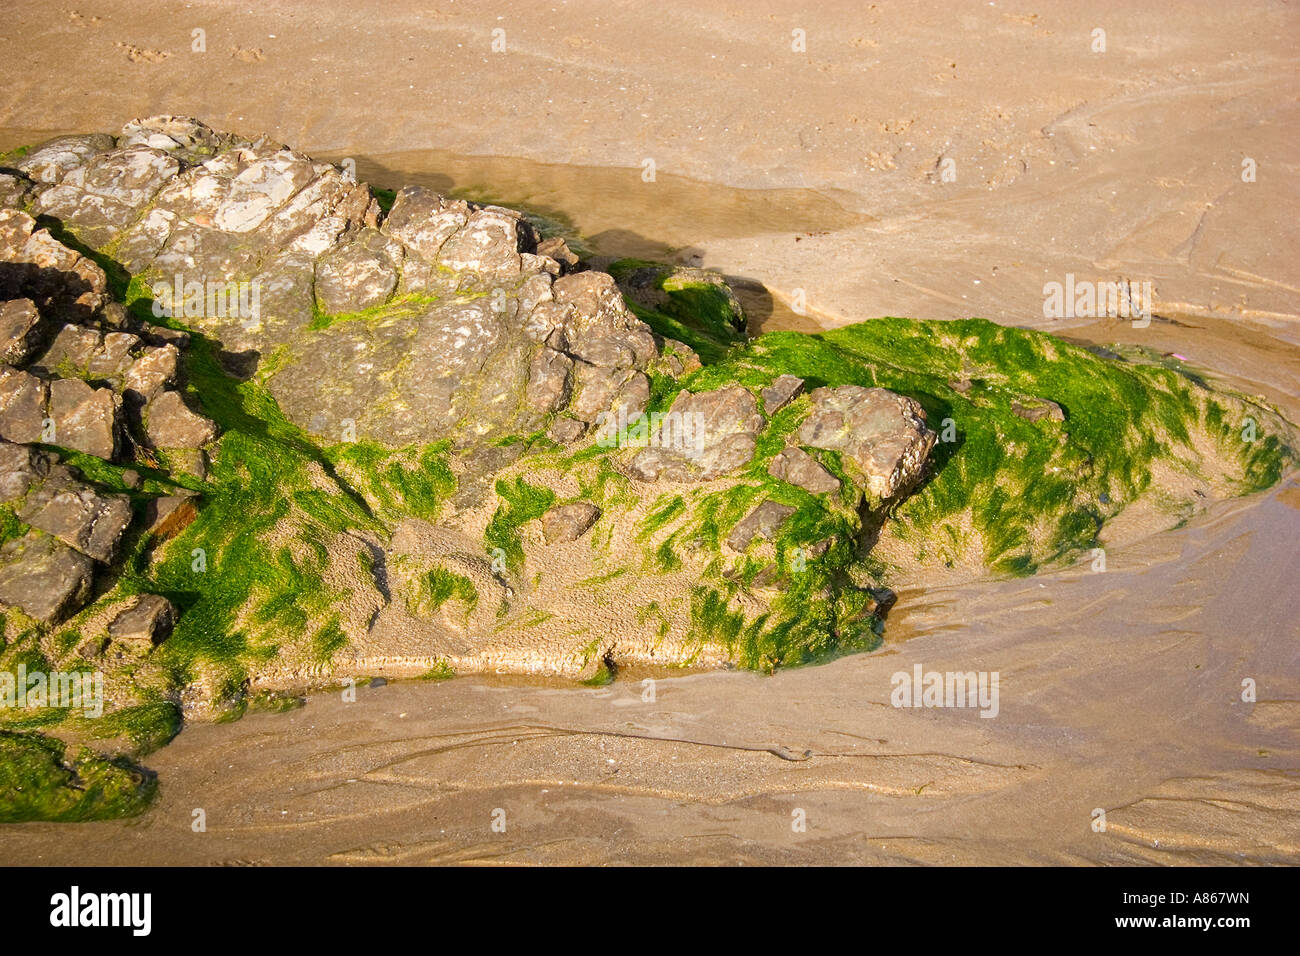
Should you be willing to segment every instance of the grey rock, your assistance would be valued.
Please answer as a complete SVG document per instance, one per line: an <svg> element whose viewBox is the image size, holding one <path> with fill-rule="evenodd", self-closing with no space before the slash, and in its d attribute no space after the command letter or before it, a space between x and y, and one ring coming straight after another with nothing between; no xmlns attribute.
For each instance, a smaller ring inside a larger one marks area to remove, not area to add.
<svg viewBox="0 0 1300 956"><path fill-rule="evenodd" d="M628 465L628 474L640 480L703 481L712 480L734 471L752 460L756 447L756 436L764 425L763 416L758 412L757 401L747 389L739 386L727 386L717 390L693 394L681 391L670 408L669 427L661 430L651 446L638 453Z"/></svg>
<svg viewBox="0 0 1300 956"><path fill-rule="evenodd" d="M766 414L770 416L775 414L787 405L803 391L804 380L793 375L783 374L773 381L771 385L761 391Z"/></svg>
<svg viewBox="0 0 1300 956"><path fill-rule="evenodd" d="M217 435L217 426L209 419L193 412L185 404L179 392L173 391L163 391L148 403L144 416L147 436L154 447L162 449L198 449L214 440Z"/></svg>
<svg viewBox="0 0 1300 956"><path fill-rule="evenodd" d="M146 346L126 371L123 377L123 395L142 405L165 388L176 383L181 355L175 345L166 344L161 346Z"/></svg>
<svg viewBox="0 0 1300 956"><path fill-rule="evenodd" d="M32 193L32 184L26 177L14 173L0 172L0 206L15 208L21 207L30 197Z"/></svg>
<svg viewBox="0 0 1300 956"><path fill-rule="evenodd" d="M813 493L834 493L840 490L840 482L814 458L806 452L795 446L787 446L783 451L774 457L769 464L768 473L774 477L807 490Z"/></svg>
<svg viewBox="0 0 1300 956"><path fill-rule="evenodd" d="M591 364L613 367L634 365L642 369L659 355L653 334L628 308L620 290L612 277L605 273L589 271L569 275L555 281L553 287L555 302L566 311L562 326L570 354Z"/></svg>
<svg viewBox="0 0 1300 956"><path fill-rule="evenodd" d="M735 525L727 540L728 547L737 552L744 552L756 537L771 540L777 531L797 509L769 500L765 500L751 511L748 515Z"/></svg>
<svg viewBox="0 0 1300 956"><path fill-rule="evenodd" d="M539 350L531 365L526 398L528 405L542 412L557 410L567 405L571 392L573 361L567 355L545 346Z"/></svg>
<svg viewBox="0 0 1300 956"><path fill-rule="evenodd" d="M843 451L845 462L852 462L861 473L865 490L879 500L890 499L919 480L936 437L926 426L924 411L916 401L881 388L865 388L858 386L842 386L835 388L818 388L812 392L813 409L800 427L798 434L802 444L818 448Z"/></svg>
<svg viewBox="0 0 1300 956"><path fill-rule="evenodd" d="M54 422L54 443L108 460L115 459L118 448L118 427L120 399L110 388L95 389L80 379L56 379L49 383L49 416Z"/></svg>
<svg viewBox="0 0 1300 956"><path fill-rule="evenodd" d="M396 194L393 206L385 220L382 228L385 233L399 240L427 262L435 263L444 243L468 222L474 207L466 201L448 199L420 186L406 186Z"/></svg>
<svg viewBox="0 0 1300 956"><path fill-rule="evenodd" d="M535 238L531 228L516 211L494 206L474 208L464 225L443 242L438 254L438 265L460 272L478 273L488 278L517 275L521 270L520 252L529 252L535 248Z"/></svg>
<svg viewBox="0 0 1300 956"><path fill-rule="evenodd" d="M41 338L41 317L34 302L24 298L8 301L0 305L0 363L11 365L21 365L27 360L38 346Z"/></svg>
<svg viewBox="0 0 1300 956"><path fill-rule="evenodd" d="M23 370L5 366L0 368L0 438L11 442L30 443L42 441L48 400L48 389L44 380Z"/></svg>
<svg viewBox="0 0 1300 956"><path fill-rule="evenodd" d="M161 643L169 636L176 619L175 607L165 598L150 593L139 596L133 603L119 613L109 625L108 632L114 642L142 649L148 649Z"/></svg>
<svg viewBox="0 0 1300 956"><path fill-rule="evenodd" d="M557 262L561 268L562 274L575 271L580 261L578 256L570 250L564 238L555 237L539 241L536 250L537 254L546 256Z"/></svg>
<svg viewBox="0 0 1300 956"><path fill-rule="evenodd" d="M18 160L15 166L35 182L46 184L58 183L72 170L82 166L92 157L113 148L115 144L112 137L104 134L90 134L61 137L44 143Z"/></svg>
<svg viewBox="0 0 1300 956"><path fill-rule="evenodd" d="M23 537L6 541L0 549L0 604L18 608L41 623L55 623L82 607L91 592L94 562L91 558L67 546L53 537L33 529Z"/></svg>
<svg viewBox="0 0 1300 956"><path fill-rule="evenodd" d="M329 251L316 262L315 295L321 310L327 313L351 313L381 305L388 300L396 288L402 253L402 246L374 229L366 229L351 241Z"/></svg>
<svg viewBox="0 0 1300 956"><path fill-rule="evenodd" d="M30 489L44 480L54 462L52 456L29 445L0 441L0 502L16 502L25 497Z"/></svg>
<svg viewBox="0 0 1300 956"><path fill-rule="evenodd" d="M553 507L542 516L541 521L544 536L548 544L564 543L576 540L588 531L601 515L601 510L596 505L586 502L576 502L569 504Z"/></svg>
<svg viewBox="0 0 1300 956"><path fill-rule="evenodd" d="M548 428L548 434L553 440L565 445L578 441L586 432L587 424L567 416L557 416Z"/></svg>
<svg viewBox="0 0 1300 956"><path fill-rule="evenodd" d="M56 537L67 545L100 562L110 562L115 555L121 539L132 518L132 507L125 495L98 493L89 485L75 477L66 466L55 464L44 481L30 489L17 512L18 517L26 523Z"/></svg>

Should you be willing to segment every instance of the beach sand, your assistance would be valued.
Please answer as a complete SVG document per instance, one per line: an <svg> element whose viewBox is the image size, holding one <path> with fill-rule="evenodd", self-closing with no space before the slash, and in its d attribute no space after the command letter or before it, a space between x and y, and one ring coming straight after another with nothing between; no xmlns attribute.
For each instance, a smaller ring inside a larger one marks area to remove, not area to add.
<svg viewBox="0 0 1300 956"><path fill-rule="evenodd" d="M794 13L787 4L497 3L486 9L398 0L377 11L339 2L238 6L98 0L71 5L11 3L0 37L0 148L69 130L112 130L137 114L190 113L219 128L262 132L333 161L354 156L361 176L385 187L418 180L527 206L572 224L599 254L671 254L743 281L758 326L813 329L882 315L949 318L976 315L1095 343L1130 342L1185 356L1189 364L1300 419L1296 54L1300 15L1288 4L1181 4L1161 13L1120 4L832 4ZM1096 574L1087 562L1024 579L906 587L878 651L773 676L717 671L657 679L652 702L637 679L600 688L478 677L360 689L355 704L324 692L290 714L250 714L235 724L192 726L145 762L162 776L159 804L139 820L71 826L27 824L0 829L3 863L1181 863L1300 862L1300 483L1291 475L1267 494L1215 504L1173 532L1128 535ZM1149 326L1043 317L1043 282L1151 280L1158 316ZM927 671L998 671L1000 712L890 707L891 676L919 664ZM191 29L206 29L207 53L190 53ZM492 29L506 30L506 53L491 53ZM807 53L790 50L793 29L806 30ZM1090 52L1096 27L1106 30L1106 53ZM207 832L192 832L193 809L205 809ZM1255 160L1255 182L1241 180L1244 159ZM642 181L643 160L655 160L655 182Z"/></svg>

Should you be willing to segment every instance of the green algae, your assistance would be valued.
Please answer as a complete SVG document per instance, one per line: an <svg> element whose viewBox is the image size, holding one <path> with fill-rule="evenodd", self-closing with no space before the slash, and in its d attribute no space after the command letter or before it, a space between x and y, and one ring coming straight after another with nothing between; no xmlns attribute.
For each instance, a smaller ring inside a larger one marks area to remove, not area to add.
<svg viewBox="0 0 1300 956"><path fill-rule="evenodd" d="M41 734L0 731L0 806L0 824L33 820L61 822L77 822L135 816L146 809L156 794L158 782L153 774L119 757L104 757L82 747L69 760L64 742Z"/></svg>
<svg viewBox="0 0 1300 956"><path fill-rule="evenodd" d="M495 490L501 502L484 532L484 542L489 553L503 553L507 567L515 571L523 565L524 553L519 531L522 526L529 521L539 518L555 503L556 497L554 491L543 486L532 485L517 475L513 483L505 479L498 480L495 484Z"/></svg>

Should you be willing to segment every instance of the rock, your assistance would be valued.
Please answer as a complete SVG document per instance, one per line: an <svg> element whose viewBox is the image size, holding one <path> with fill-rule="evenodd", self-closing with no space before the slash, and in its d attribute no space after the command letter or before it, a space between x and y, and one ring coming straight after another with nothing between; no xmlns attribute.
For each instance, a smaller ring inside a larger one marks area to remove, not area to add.
<svg viewBox="0 0 1300 956"><path fill-rule="evenodd" d="M755 537L771 540L776 532L796 509L770 500L765 500L736 525L727 539L727 544L733 551L744 552Z"/></svg>
<svg viewBox="0 0 1300 956"><path fill-rule="evenodd" d="M493 277L517 275L521 270L520 253L531 252L536 246L536 239L532 229L517 211L495 206L475 207L464 225L443 243L438 255L438 264L455 271L479 273L490 281Z"/></svg>
<svg viewBox="0 0 1300 956"><path fill-rule="evenodd" d="M649 380L644 374L631 368L613 369L579 362L576 366L575 396L568 410L570 415L585 422L595 423L602 414L618 416L620 409L624 419L638 415L645 410L649 397Z"/></svg>
<svg viewBox="0 0 1300 956"><path fill-rule="evenodd" d="M662 364L665 371L673 378L679 378L702 367L702 363L695 351L683 343L672 339L664 339L660 347Z"/></svg>
<svg viewBox="0 0 1300 956"><path fill-rule="evenodd" d="M764 425L763 416L758 412L757 401L747 389L739 386L727 386L717 390L693 394L686 391L680 392L671 407L668 420L671 426L661 429L657 444L638 453L629 464L628 473L639 480L708 481L728 474L752 460L756 447L756 435Z"/></svg>
<svg viewBox="0 0 1300 956"><path fill-rule="evenodd" d="M165 541L175 536L185 529L197 516L196 497L192 494L164 496L151 500L145 508L145 525L150 533Z"/></svg>
<svg viewBox="0 0 1300 956"><path fill-rule="evenodd" d="M584 422L565 416L557 416L548 428L548 434L553 440L565 445L575 442L585 434L587 426Z"/></svg>
<svg viewBox="0 0 1300 956"><path fill-rule="evenodd" d="M406 186L397 193L392 207L382 227L384 233L397 239L427 262L436 262L443 244L468 221L474 207L466 201L448 199L420 186Z"/></svg>
<svg viewBox="0 0 1300 956"><path fill-rule="evenodd" d="M132 518L132 507L125 495L99 494L91 486L76 478L66 466L56 464L42 482L31 489L17 512L18 517L26 523L56 537L64 543L100 562L110 562L114 556L121 538Z"/></svg>
<svg viewBox="0 0 1300 956"><path fill-rule="evenodd" d="M53 537L33 529L22 537L6 541L0 549L0 604L16 607L41 623L55 623L80 608L90 596L94 563L91 558L67 546Z"/></svg>
<svg viewBox="0 0 1300 956"><path fill-rule="evenodd" d="M765 413L771 417L787 405L802 392L804 380L790 374L782 374L771 385L763 389L761 394L763 399Z"/></svg>
<svg viewBox="0 0 1300 956"><path fill-rule="evenodd" d="M95 389L79 379L56 379L49 384L49 416L54 422L53 443L112 461L116 456L118 447L118 418L120 399L110 388Z"/></svg>
<svg viewBox="0 0 1300 956"><path fill-rule="evenodd" d="M1011 409L1014 414L1030 422L1037 422L1046 418L1058 422L1064 422L1066 417L1064 411L1058 403L1046 399L1024 397L1012 401Z"/></svg>
<svg viewBox="0 0 1300 956"><path fill-rule="evenodd" d="M41 483L49 473L53 461L52 456L29 445L0 441L0 502L16 502L25 497L33 486Z"/></svg>
<svg viewBox="0 0 1300 956"><path fill-rule="evenodd" d="M367 687L374 689L387 686L388 682L385 678L379 677L375 677L370 680Z"/></svg>
<svg viewBox="0 0 1300 956"><path fill-rule="evenodd" d="M556 261L560 265L562 274L576 271L580 261L578 256L570 250L565 239L559 237L555 237L539 241L536 250L537 254L546 256Z"/></svg>
<svg viewBox="0 0 1300 956"><path fill-rule="evenodd" d="M176 619L175 607L166 599L155 594L142 594L132 604L118 614L109 625L109 635L114 642L142 649L148 649L163 642L169 635Z"/></svg>
<svg viewBox="0 0 1300 956"><path fill-rule="evenodd" d="M0 438L11 442L30 443L42 441L45 430L46 407L48 402L48 388L43 380L25 371L6 366L0 368Z"/></svg>
<svg viewBox="0 0 1300 956"><path fill-rule="evenodd" d="M926 427L924 411L916 401L881 388L866 388L852 385L833 388L818 388L811 393L813 408L797 433L802 444L817 448L843 451L845 462L852 462L862 474L866 491L879 500L890 499L919 480L936 435Z"/></svg>
<svg viewBox="0 0 1300 956"><path fill-rule="evenodd" d="M142 343L134 334L123 332L105 332L71 324L63 324L46 350L29 366L32 371L49 375L77 376L93 381L106 380L120 384L123 375L135 360L134 353Z"/></svg>
<svg viewBox="0 0 1300 956"><path fill-rule="evenodd" d="M679 318L693 325L705 325L712 332L743 333L748 325L743 306L722 275L700 268L680 266L646 265L620 274L618 284L631 301L642 307L659 311ZM674 296L682 293L692 293L684 298L684 309L674 301ZM711 307L701 311L697 306L699 298L706 298ZM698 313L703 311L709 313L701 323Z"/></svg>
<svg viewBox="0 0 1300 956"><path fill-rule="evenodd" d="M805 489L813 493L834 493L840 490L840 482L813 457L796 446L787 446L783 451L774 457L769 464L768 473L774 477Z"/></svg>
<svg viewBox="0 0 1300 956"><path fill-rule="evenodd" d="M23 212L11 209L0 209L0 262L6 263L0 271L0 300L30 298L47 322L88 322L107 302L107 277L97 265L56 240L44 229L37 229L35 219Z"/></svg>
<svg viewBox="0 0 1300 956"><path fill-rule="evenodd" d="M0 206L15 208L21 208L32 194L32 184L26 177L13 173L0 171Z"/></svg>
<svg viewBox="0 0 1300 956"><path fill-rule="evenodd" d="M43 144L20 159L14 166L35 182L48 184L57 183L72 170L83 165L93 156L114 148L114 138L104 134L91 134L60 137Z"/></svg>
<svg viewBox="0 0 1300 956"><path fill-rule="evenodd" d="M41 318L34 302L24 298L7 301L0 306L0 363L11 365L22 365L39 346L41 335Z"/></svg>
<svg viewBox="0 0 1300 956"><path fill-rule="evenodd" d="M541 518L543 533L548 544L564 543L576 540L586 533L602 514L600 508L588 502L576 502L569 504L556 506L547 511Z"/></svg>
<svg viewBox="0 0 1300 956"><path fill-rule="evenodd" d="M162 449L197 449L214 440L217 435L217 428L214 422L191 411L185 404L179 392L173 391L163 391L148 404L144 415L146 431L152 446Z"/></svg>
<svg viewBox="0 0 1300 956"><path fill-rule="evenodd" d="M388 300L396 288L402 253L401 245L374 229L366 229L349 243L335 247L316 262L315 295L320 308L325 313L351 313L381 305Z"/></svg>
<svg viewBox="0 0 1300 956"><path fill-rule="evenodd" d="M123 377L123 395L138 405L145 404L164 388L176 384L180 359L179 351L175 345L167 344L160 346L146 346L126 371Z"/></svg>
<svg viewBox="0 0 1300 956"><path fill-rule="evenodd" d="M528 406L543 412L554 411L567 405L571 392L571 378L574 362L566 355L543 345L531 364L526 399Z"/></svg>
<svg viewBox="0 0 1300 956"><path fill-rule="evenodd" d="M552 288L555 301L565 312L561 328L568 345L567 353L590 364L605 367L632 367L643 368L658 356L654 335L627 307L620 290L612 277L605 273L588 271L569 275L555 281Z"/></svg>

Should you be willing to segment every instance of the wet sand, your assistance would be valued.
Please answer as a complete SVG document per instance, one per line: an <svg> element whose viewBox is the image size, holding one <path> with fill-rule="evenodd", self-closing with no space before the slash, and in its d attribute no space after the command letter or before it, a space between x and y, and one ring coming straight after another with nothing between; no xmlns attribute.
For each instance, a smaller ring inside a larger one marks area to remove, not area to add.
<svg viewBox="0 0 1300 956"><path fill-rule="evenodd" d="M15 130L113 129L135 114L178 111L245 132L261 131L328 158L356 157L361 178L406 177L520 204L570 223L603 255L669 253L753 282L748 300L764 328L828 325L884 314L949 318L976 314L1092 342L1128 341L1175 353L1300 422L1300 266L1295 255L1296 9L1283 4L1190 4L1163 13L1114 4L970 5L819 5L816 13L792 14L785 4L660 4L648 28L634 6L495 4L490 13L397 0L380 14L329 1L306 13L285 2L248 9L111 0L64 9L19 2L0 41L0 125ZM913 587L900 594L882 650L772 677L721 671L659 680L651 703L636 680L595 688L473 678L362 689L352 705L329 693L286 715L253 714L232 725L192 726L147 761L162 777L160 803L140 820L73 827L33 824L0 828L0 861L16 863L759 863L1300 863L1300 487L1294 474L1268 494L1217 504L1182 527L1108 550L1105 574L1084 564L1021 580ZM1153 279L1159 319L1149 326L1042 318L1042 284L1070 273L1094 279ZM1000 713L890 707L891 675L920 664L927 670L1000 672ZM190 27L208 24L209 59L187 59ZM498 15L518 56L488 59ZM791 28L808 29L809 55L787 53ZM1087 53L1090 30L1108 29L1108 53ZM811 315L780 307L804 289ZM1258 160L1257 182L1240 181L1244 156ZM206 809L207 833L191 833L191 811ZM641 181L641 160L657 158L656 182ZM944 156L956 159L955 182L937 176ZM84 65L76 72L49 68L52 55ZM1259 685L1255 704L1240 699L1246 677ZM1095 809L1106 810L1106 832L1093 832ZM795 810L806 812L807 832L792 831Z"/></svg>

